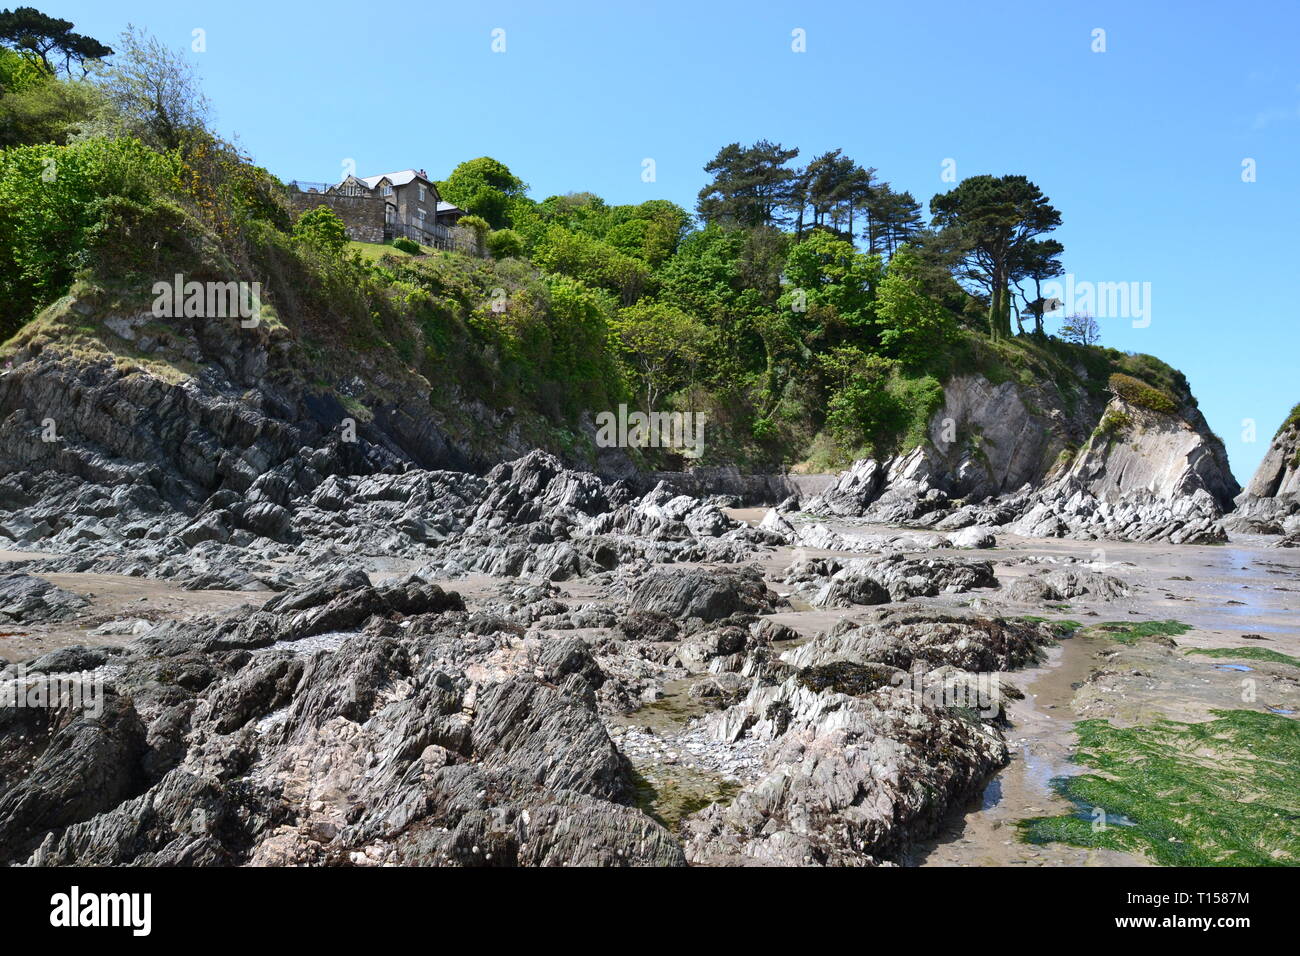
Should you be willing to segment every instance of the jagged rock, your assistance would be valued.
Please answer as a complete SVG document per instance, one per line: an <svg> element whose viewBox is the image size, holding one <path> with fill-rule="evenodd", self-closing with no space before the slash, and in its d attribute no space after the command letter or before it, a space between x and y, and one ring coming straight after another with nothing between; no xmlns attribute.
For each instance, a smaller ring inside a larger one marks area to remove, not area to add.
<svg viewBox="0 0 1300 956"><path fill-rule="evenodd" d="M1029 604L1041 604L1053 601L1060 601L1085 595L1106 601L1128 596L1130 592L1130 586L1115 576L1099 572L1070 569L1058 569L1043 574L1023 577L1011 583L1004 591L1004 597L1009 600Z"/></svg>
<svg viewBox="0 0 1300 956"><path fill-rule="evenodd" d="M952 547L964 549L988 549L996 546L996 537L987 527L971 526L952 533L948 536Z"/></svg>
<svg viewBox="0 0 1300 956"><path fill-rule="evenodd" d="M1007 762L1007 750L996 732L926 705L916 691L886 685L862 697L809 689L793 677L778 685L755 685L746 700L717 716L718 733L726 734L729 727L744 727L743 733L776 740L767 759L767 771L757 782L746 787L726 806L715 804L685 820L683 826L687 858L696 865L862 865L889 861L912 841L933 833L947 810L972 796L993 771Z"/></svg>
<svg viewBox="0 0 1300 956"><path fill-rule="evenodd" d="M68 714L64 724L47 728L49 735L20 778L7 780L0 796L0 861L13 862L32 850L46 832L87 820L116 806L142 789L145 782L142 760L145 750L145 727L129 701L108 693L99 714ZM6 746L33 751L30 740L24 746L10 738L25 729L8 715L23 708L0 708L0 737Z"/></svg>
<svg viewBox="0 0 1300 956"><path fill-rule="evenodd" d="M23 573L0 575L0 622L19 624L30 624L63 620L73 617L90 603L77 594L58 587L46 580Z"/></svg>
<svg viewBox="0 0 1300 956"><path fill-rule="evenodd" d="M1039 623L981 616L971 613L928 609L916 606L899 606L880 610L875 617L859 621L844 621L805 644L781 654L782 661L801 669L842 661L858 664L881 664L907 671L919 664L928 669L949 665L971 672L1008 670L1036 661L1040 648L1054 640L1052 630Z"/></svg>
<svg viewBox="0 0 1300 956"><path fill-rule="evenodd" d="M706 621L716 621L739 614L756 614L769 613L782 603L780 598L765 586L760 572L755 569L691 569L658 569L645 576L631 597L630 611L662 614L674 618L696 618Z"/></svg>
<svg viewBox="0 0 1300 956"><path fill-rule="evenodd" d="M56 674L89 671L103 665L113 657L125 653L124 649L112 646L98 646L74 645L56 649L33 659L24 662L23 666L28 673Z"/></svg>
<svg viewBox="0 0 1300 956"><path fill-rule="evenodd" d="M111 718L43 730L20 708L0 710L0 735L52 740L35 760L0 761L0 860L45 865L413 864L418 865L681 865L682 848L666 830L632 806L631 772L597 716L595 690L607 680L586 644L574 638L547 638L528 652L510 624L460 611L460 599L412 580L377 589L354 574L278 596L235 620L157 626L120 659L109 684L131 694L135 709L110 692ZM303 621L365 593L364 607L380 609L364 633L346 633L333 649L304 655L291 651ZM405 629L385 615L411 611Z"/></svg>
<svg viewBox="0 0 1300 956"><path fill-rule="evenodd" d="M1291 542L1300 532L1300 416L1293 412L1274 437L1264 457L1248 485L1235 500L1236 510L1221 522L1226 530L1239 533L1279 534L1285 537L1277 545L1284 548L1294 546Z"/></svg>
<svg viewBox="0 0 1300 956"><path fill-rule="evenodd" d="M868 558L852 559L843 563L834 559L806 559L794 562L788 571L785 580L817 607L845 607L855 605L883 604L889 601L905 601L917 596L934 596L942 592L961 592L983 587L996 588L998 584L991 562L943 558L914 558L899 554L886 554Z"/></svg>

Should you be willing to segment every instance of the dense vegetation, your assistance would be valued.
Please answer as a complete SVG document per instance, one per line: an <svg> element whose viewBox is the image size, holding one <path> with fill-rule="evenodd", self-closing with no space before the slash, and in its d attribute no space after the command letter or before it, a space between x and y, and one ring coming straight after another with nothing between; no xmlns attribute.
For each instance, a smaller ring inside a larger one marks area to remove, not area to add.
<svg viewBox="0 0 1300 956"><path fill-rule="evenodd" d="M835 149L797 167L798 150L766 142L725 145L709 163L695 214L665 200L613 206L590 192L530 199L526 184L503 163L485 156L459 164L439 186L445 197L468 210L483 256L393 248L362 256L327 207L293 218L281 183L206 129L207 106L187 61L133 30L108 47L28 8L0 16L0 307L0 338L18 334L79 281L121 305L142 302L153 282L178 271L199 279L260 281L320 387L334 388L356 355L379 356L427 378L432 403L466 397L543 420L558 444L578 444L591 412L626 403L649 410L692 410L706 414L711 430L706 457L755 465L806 461L826 467L867 452L888 453L917 445L952 373L975 369L997 380L1056 384L1068 404L1085 391L1126 390L1159 409L1186 393L1182 376L1153 359L1091 347L1075 316L1064 338L1046 333L1040 283L1061 273L1062 246L1046 236L1061 220L1042 191L1023 176L973 176L931 200L928 226L918 202Z"/></svg>

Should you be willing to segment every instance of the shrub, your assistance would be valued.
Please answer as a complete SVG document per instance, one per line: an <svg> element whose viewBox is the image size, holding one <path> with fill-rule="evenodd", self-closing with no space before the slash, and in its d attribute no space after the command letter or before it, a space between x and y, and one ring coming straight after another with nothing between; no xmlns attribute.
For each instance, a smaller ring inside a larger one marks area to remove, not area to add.
<svg viewBox="0 0 1300 956"><path fill-rule="evenodd" d="M1096 429L1098 435L1108 440L1123 434L1132 426L1133 421L1126 413L1114 410L1108 410L1103 416Z"/></svg>
<svg viewBox="0 0 1300 956"><path fill-rule="evenodd" d="M1177 410L1177 402L1169 393L1122 373L1113 373L1109 379L1109 386L1111 391L1128 403L1162 413L1172 413Z"/></svg>
<svg viewBox="0 0 1300 956"><path fill-rule="evenodd" d="M174 157L152 151L136 140L125 138L114 140L93 139L71 146L27 146L0 151L0 340L7 338L40 310L66 292L91 236L112 200L119 197L142 207L154 204L157 195L175 184L177 172Z"/></svg>
<svg viewBox="0 0 1300 956"><path fill-rule="evenodd" d="M524 250L524 245L521 235L510 229L502 229L493 232L487 237L486 244L488 251L494 259L519 258L523 256Z"/></svg>
<svg viewBox="0 0 1300 956"><path fill-rule="evenodd" d="M414 241L405 237L399 237L393 240L392 245L394 248L412 255L420 254L422 248Z"/></svg>
<svg viewBox="0 0 1300 956"><path fill-rule="evenodd" d="M294 225L293 230L294 238L324 251L337 253L343 249L347 242L346 228L343 222L331 208L323 204L302 214Z"/></svg>

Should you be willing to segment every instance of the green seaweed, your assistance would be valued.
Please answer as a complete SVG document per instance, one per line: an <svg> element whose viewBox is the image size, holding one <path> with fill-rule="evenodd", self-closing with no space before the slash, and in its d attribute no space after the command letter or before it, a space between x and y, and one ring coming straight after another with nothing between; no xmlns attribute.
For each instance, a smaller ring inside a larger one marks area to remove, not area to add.
<svg viewBox="0 0 1300 956"><path fill-rule="evenodd" d="M1096 772L1053 780L1054 788L1078 807L1076 813L1018 821L1021 838L1032 843L1058 842L1142 853L1162 865L1300 865L1300 722L1283 716L1248 710L1213 711L1215 719L1196 724L1163 720L1146 727L1119 728L1102 719L1078 723L1079 746L1075 759ZM1112 822L1098 826L1094 816Z"/></svg>
<svg viewBox="0 0 1300 956"><path fill-rule="evenodd" d="M1300 658L1293 657L1270 649L1257 647L1236 647L1234 648L1195 648L1188 651L1188 655L1202 655L1221 658L1236 658L1270 662L1300 667Z"/></svg>
<svg viewBox="0 0 1300 956"><path fill-rule="evenodd" d="M1172 637L1192 630L1191 626L1174 620L1163 621L1127 622L1107 622L1089 626L1086 630L1091 635L1103 636L1118 643L1129 645L1135 644L1141 641L1154 639L1173 647Z"/></svg>

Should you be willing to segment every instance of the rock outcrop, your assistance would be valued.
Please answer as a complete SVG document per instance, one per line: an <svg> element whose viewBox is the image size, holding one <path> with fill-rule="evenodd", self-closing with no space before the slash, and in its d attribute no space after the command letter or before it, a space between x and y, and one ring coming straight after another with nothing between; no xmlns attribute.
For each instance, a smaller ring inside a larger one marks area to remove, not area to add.
<svg viewBox="0 0 1300 956"><path fill-rule="evenodd" d="M1028 412L1014 384L993 387L983 378L959 378L948 384L945 406L932 418L929 443L895 459L857 461L832 488L804 504L802 511L952 532L978 526L985 534L998 528L1026 536L1210 542L1224 539L1219 521L1231 508L1239 488L1229 468L1224 447L1190 401L1173 413L1138 406L1116 395L1105 406L1080 448L1070 442L1079 425L1060 412L1045 415Z"/></svg>
<svg viewBox="0 0 1300 956"><path fill-rule="evenodd" d="M1224 520L1223 525L1228 531L1237 532L1283 535L1288 541L1300 532L1300 407L1293 411L1274 437L1254 476L1236 501L1236 510Z"/></svg>

